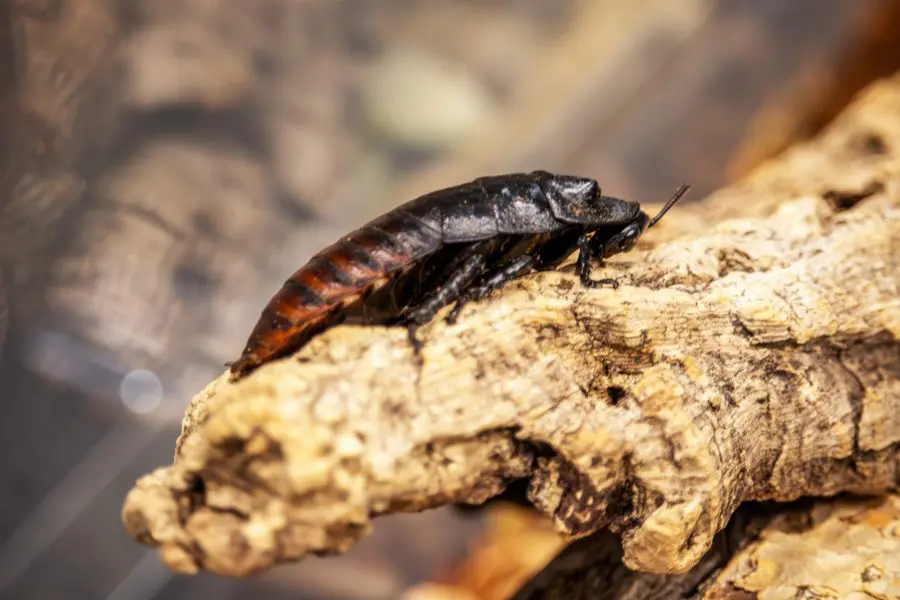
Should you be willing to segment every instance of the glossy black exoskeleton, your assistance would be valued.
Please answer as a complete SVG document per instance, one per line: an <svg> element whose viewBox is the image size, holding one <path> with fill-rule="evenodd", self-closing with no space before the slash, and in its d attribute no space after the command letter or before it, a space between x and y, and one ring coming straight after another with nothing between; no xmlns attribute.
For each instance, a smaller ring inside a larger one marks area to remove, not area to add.
<svg viewBox="0 0 900 600"><path fill-rule="evenodd" d="M322 251L292 275L265 308L240 358L230 366L235 377L243 376L264 363L298 350L315 334L343 322L371 324L405 324L417 354L420 348L415 328L431 320L443 306L456 302L446 320L454 322L465 302L480 299L508 281L531 271L554 268L578 249L576 270L585 287L616 286L615 280L592 280L591 273L593 261L631 250L642 234L659 220L689 189L683 184L653 220L640 209L639 203L601 195L599 184L590 178L537 172L484 177L462 185L429 193L402 205L358 229Z"/></svg>

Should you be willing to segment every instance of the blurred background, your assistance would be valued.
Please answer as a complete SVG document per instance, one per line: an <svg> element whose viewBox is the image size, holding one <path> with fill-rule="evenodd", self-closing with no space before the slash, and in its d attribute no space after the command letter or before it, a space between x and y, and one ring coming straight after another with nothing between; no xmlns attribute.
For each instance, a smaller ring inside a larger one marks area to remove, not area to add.
<svg viewBox="0 0 900 600"><path fill-rule="evenodd" d="M0 599L150 599L242 598L310 600L393 598L423 580L467 585L469 598L500 598L519 573L545 562L560 543L541 521L503 507L468 514L452 509L378 519L375 534L341 557L308 559L239 582L208 575L175 576L162 567L155 554L127 538L119 520L123 497L137 477L171 461L183 411L192 396L236 358L262 307L291 271L346 231L419 194L487 174L539 168L596 177L606 192L644 202L662 202L683 180L693 184L692 202L743 174L791 143L817 133L864 85L900 67L900 2L889 0L680 0L111 0L7 0L0 4L0 468ZM525 566L510 564L510 547Z"/></svg>

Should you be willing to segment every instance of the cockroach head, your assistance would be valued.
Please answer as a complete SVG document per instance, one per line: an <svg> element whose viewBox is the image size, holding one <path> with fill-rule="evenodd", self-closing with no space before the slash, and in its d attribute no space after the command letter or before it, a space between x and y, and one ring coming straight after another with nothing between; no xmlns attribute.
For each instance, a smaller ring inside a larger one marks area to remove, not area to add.
<svg viewBox="0 0 900 600"><path fill-rule="evenodd" d="M541 171L533 173L541 188L555 217L561 221L586 226L625 224L635 219L640 213L639 203L601 195L601 190L597 181L589 178L567 175L555 175Z"/></svg>
<svg viewBox="0 0 900 600"><path fill-rule="evenodd" d="M689 188L688 184L683 184L652 219L645 212L640 211L637 217L613 235L608 237L596 235L591 240L594 254L604 258L633 249L639 239L647 229L654 226L684 195Z"/></svg>

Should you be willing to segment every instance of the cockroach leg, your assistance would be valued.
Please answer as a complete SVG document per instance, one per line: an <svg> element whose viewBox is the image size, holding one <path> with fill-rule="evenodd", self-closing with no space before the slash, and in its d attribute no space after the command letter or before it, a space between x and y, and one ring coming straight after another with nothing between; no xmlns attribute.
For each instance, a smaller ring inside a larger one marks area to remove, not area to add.
<svg viewBox="0 0 900 600"><path fill-rule="evenodd" d="M502 286L507 282L523 275L532 269L536 261L534 256L525 254L517 257L500 265L497 269L488 272L481 280L478 285L474 286L460 296L455 305L444 321L448 324L455 324L462 309L468 302L479 300L487 296L494 290Z"/></svg>
<svg viewBox="0 0 900 600"><path fill-rule="evenodd" d="M619 284L617 280L609 278L597 280L592 279L591 276L593 266L592 262L595 256L603 256L603 250L601 245L599 248L591 244L591 240L587 235L582 235L577 242L577 247L579 251L576 267L576 271L579 276L581 283L586 287L591 288L610 287L614 289L618 288Z"/></svg>
<svg viewBox="0 0 900 600"><path fill-rule="evenodd" d="M464 259L459 267L451 273L444 283L413 310L408 314L407 321L408 332L416 354L418 354L422 344L415 335L417 327L432 320L435 314L443 307L459 298L473 281L483 272L486 260L484 253L476 247L471 255Z"/></svg>
<svg viewBox="0 0 900 600"><path fill-rule="evenodd" d="M418 338L416 334L418 328L418 324L410 321L407 325L407 336L412 347L414 356L418 359L420 356L423 345L421 341Z"/></svg>

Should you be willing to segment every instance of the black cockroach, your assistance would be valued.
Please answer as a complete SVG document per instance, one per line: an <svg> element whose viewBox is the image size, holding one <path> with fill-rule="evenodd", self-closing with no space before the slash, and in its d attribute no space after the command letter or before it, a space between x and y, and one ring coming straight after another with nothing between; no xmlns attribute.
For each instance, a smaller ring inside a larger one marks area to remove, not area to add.
<svg viewBox="0 0 900 600"><path fill-rule="evenodd" d="M592 261L631 250L642 234L662 217L687 191L688 185L681 186L656 216L650 219L638 203L601 195L599 184L593 179L539 171L482 178L421 196L381 216L323 250L292 275L264 309L240 358L230 366L236 379L267 362L296 351L321 331L343 322L370 324L406 324L416 354L420 349L415 328L431 320L442 307L456 301L446 321L453 323L465 303L482 298L505 283L530 271L554 268L578 249L576 271L585 287L618 286L614 280L592 280Z"/></svg>

